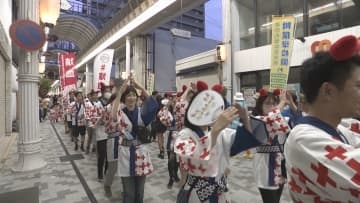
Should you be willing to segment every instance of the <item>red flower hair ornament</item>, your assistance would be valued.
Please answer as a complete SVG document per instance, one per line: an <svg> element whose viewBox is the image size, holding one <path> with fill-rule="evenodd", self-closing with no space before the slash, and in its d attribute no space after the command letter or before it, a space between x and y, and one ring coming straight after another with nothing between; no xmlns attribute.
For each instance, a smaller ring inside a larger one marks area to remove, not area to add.
<svg viewBox="0 0 360 203"><path fill-rule="evenodd" d="M200 92L201 92L208 89L208 87L207 83L203 82L205 81L199 80L198 80L196 84L197 91Z"/></svg>
<svg viewBox="0 0 360 203"><path fill-rule="evenodd" d="M262 87L259 91L259 95L260 97L264 97L268 96L268 92L269 93L267 89L263 88ZM277 88L278 89L274 89L272 93L273 95L278 96L280 95L281 91L281 90Z"/></svg>
<svg viewBox="0 0 360 203"><path fill-rule="evenodd" d="M224 87L220 84L215 84L211 89L219 93L219 94L223 94L222 93L224 89Z"/></svg>
<svg viewBox="0 0 360 203"><path fill-rule="evenodd" d="M356 37L352 35L348 35L343 37L338 40L331 46L329 51L332 58L336 61L344 61L349 59L359 53L360 49L360 42Z"/></svg>
<svg viewBox="0 0 360 203"><path fill-rule="evenodd" d="M182 88L182 92L185 92L188 87L185 85L183 85Z"/></svg>
<svg viewBox="0 0 360 203"><path fill-rule="evenodd" d="M100 90L103 91L104 91L105 88L110 88L112 90L115 86L116 85L112 82L111 81L109 85L105 85L105 83L101 82L99 84L100 86Z"/></svg>

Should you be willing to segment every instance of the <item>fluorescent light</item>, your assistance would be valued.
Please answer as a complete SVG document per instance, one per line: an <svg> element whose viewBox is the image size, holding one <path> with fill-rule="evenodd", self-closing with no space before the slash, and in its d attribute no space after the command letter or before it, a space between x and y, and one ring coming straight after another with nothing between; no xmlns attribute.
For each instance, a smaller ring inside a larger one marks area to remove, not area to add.
<svg viewBox="0 0 360 203"><path fill-rule="evenodd" d="M262 27L266 27L272 25L272 22L269 22L261 25Z"/></svg>
<svg viewBox="0 0 360 203"><path fill-rule="evenodd" d="M82 60L75 65L75 69L79 68L81 66L101 52L119 39L125 36L152 17L172 4L177 0L159 0L149 8L147 9L142 13L134 19L119 30L90 53Z"/></svg>
<svg viewBox="0 0 360 203"><path fill-rule="evenodd" d="M53 87L59 83L59 80L55 80L52 84L51 87Z"/></svg>

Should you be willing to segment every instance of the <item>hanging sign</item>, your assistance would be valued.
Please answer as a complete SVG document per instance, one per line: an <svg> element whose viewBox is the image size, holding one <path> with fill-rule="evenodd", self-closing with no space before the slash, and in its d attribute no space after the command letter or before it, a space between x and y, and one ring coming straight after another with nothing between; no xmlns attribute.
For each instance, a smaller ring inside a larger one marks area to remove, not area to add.
<svg viewBox="0 0 360 203"><path fill-rule="evenodd" d="M270 89L277 89L275 88L285 89L287 84L292 53L295 29L295 16L272 16L272 37L271 58L270 81Z"/></svg>

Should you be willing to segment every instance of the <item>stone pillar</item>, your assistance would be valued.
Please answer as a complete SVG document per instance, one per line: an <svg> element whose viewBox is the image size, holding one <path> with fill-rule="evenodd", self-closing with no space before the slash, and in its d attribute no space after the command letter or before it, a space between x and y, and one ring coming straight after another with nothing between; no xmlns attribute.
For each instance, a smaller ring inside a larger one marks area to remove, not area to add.
<svg viewBox="0 0 360 203"><path fill-rule="evenodd" d="M93 74L94 76L93 70L93 66L88 64L86 64L86 73L85 71L86 82L85 93L87 94L92 90L90 89L94 89L98 88L93 86L94 81L93 76L94 78Z"/></svg>
<svg viewBox="0 0 360 203"><path fill-rule="evenodd" d="M227 97L228 101L232 101L232 74L231 76L232 70L232 59L231 38L231 0L222 0L222 16L223 42L225 46L226 58L226 59L222 64L222 83L227 89Z"/></svg>
<svg viewBox="0 0 360 203"><path fill-rule="evenodd" d="M6 136L10 136L12 133L12 120L13 116L12 109L12 104L17 101L13 101L13 80L17 79L15 78L13 78L13 74L12 73L13 69L12 66L11 61L7 61L6 64L6 70L5 94L6 94L5 98L6 98L5 102L5 106L6 110L5 115L6 122L5 123L5 134Z"/></svg>
<svg viewBox="0 0 360 203"><path fill-rule="evenodd" d="M146 84L146 59L147 61L146 54L146 38L143 36L139 36L135 38L134 39L134 43L133 62L133 67L136 81L144 87L146 87L145 82Z"/></svg>
<svg viewBox="0 0 360 203"><path fill-rule="evenodd" d="M126 68L125 73L126 71L126 76L124 77L126 77L130 74L131 64L131 45L130 38L128 35L126 38L126 60L125 64Z"/></svg>
<svg viewBox="0 0 360 203"><path fill-rule="evenodd" d="M31 52L20 50L19 53L19 67L18 74L19 90L18 94L19 104L19 112L21 112L19 120L18 151L18 162L13 166L13 170L21 172L24 171L29 171L43 168L47 164L41 155L41 139L39 133L39 110L38 87L39 78L40 76L38 72L38 51ZM19 5L19 19L26 19L39 22L39 0L27 0L25 1L18 1Z"/></svg>
<svg viewBox="0 0 360 203"><path fill-rule="evenodd" d="M241 44L240 37L241 30L240 25L241 27L240 20L240 15L239 2L234 0L232 0L231 3L231 34L232 32L231 39L231 48L232 54L231 52L232 60L232 64L234 64L233 62L235 57L234 56L235 52L240 50L240 42ZM232 95L236 94L235 93L240 91L239 86L240 88L240 82L239 77L234 74L234 68L233 66L231 71L232 79Z"/></svg>
<svg viewBox="0 0 360 203"><path fill-rule="evenodd" d="M118 54L115 50L114 56L114 60L113 60L115 63L113 67L115 69L114 72L115 75L114 78L121 78L120 63L120 56L116 55L116 53Z"/></svg>

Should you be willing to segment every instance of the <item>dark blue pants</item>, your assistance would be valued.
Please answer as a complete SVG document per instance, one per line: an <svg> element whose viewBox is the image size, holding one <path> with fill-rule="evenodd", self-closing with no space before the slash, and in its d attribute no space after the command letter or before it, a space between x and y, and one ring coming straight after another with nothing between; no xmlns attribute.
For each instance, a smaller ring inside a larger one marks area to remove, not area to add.
<svg viewBox="0 0 360 203"><path fill-rule="evenodd" d="M128 177L122 177L123 191L123 203L143 203L144 195L144 187L146 179L146 176L130 176Z"/></svg>

